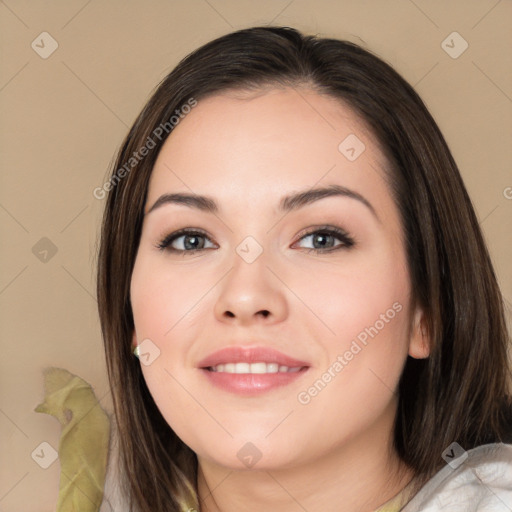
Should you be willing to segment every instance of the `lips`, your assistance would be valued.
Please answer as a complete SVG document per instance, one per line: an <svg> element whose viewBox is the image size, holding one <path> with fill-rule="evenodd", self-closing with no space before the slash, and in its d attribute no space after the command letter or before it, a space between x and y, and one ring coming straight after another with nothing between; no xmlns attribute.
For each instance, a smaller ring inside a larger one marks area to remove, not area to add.
<svg viewBox="0 0 512 512"><path fill-rule="evenodd" d="M281 367L285 366L289 368L301 368L310 366L307 362L296 359L286 355L274 349L267 347L253 347L231 346L212 353L198 363L198 367L203 369L214 368L220 365L243 363L253 364L257 363L276 364Z"/></svg>
<svg viewBox="0 0 512 512"><path fill-rule="evenodd" d="M289 385L302 377L308 370L310 366L307 362L293 358L269 347L254 347L232 346L215 352L202 360L197 364L202 374L210 384L223 391L245 396L256 396L274 389Z"/></svg>

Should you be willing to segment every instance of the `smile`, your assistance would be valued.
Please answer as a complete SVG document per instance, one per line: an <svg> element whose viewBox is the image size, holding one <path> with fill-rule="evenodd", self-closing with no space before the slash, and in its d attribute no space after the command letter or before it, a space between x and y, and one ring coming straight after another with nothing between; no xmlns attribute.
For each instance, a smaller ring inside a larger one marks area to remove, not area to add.
<svg viewBox="0 0 512 512"><path fill-rule="evenodd" d="M237 362L239 363L233 363L219 364L214 367L209 367L208 371L219 372L234 374L269 374L293 372L298 372L304 367L290 367L276 363L254 362L256 363Z"/></svg>
<svg viewBox="0 0 512 512"><path fill-rule="evenodd" d="M297 359L281 352L268 345L254 345L246 346L236 342L212 353L197 363L198 368L211 386L225 392L246 396L255 396L290 384L301 378L310 369L310 364L303 360Z"/></svg>

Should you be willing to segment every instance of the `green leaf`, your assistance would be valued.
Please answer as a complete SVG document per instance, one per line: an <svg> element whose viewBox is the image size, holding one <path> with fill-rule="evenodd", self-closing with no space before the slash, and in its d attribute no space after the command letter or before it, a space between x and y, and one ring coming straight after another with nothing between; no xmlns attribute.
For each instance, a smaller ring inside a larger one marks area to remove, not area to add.
<svg viewBox="0 0 512 512"><path fill-rule="evenodd" d="M62 368L51 367L44 371L45 383L45 400L33 410L51 415L58 419L62 426L58 452L61 470L58 502L56 512L98 512L102 503L109 449L110 429L110 421L108 415L101 407L92 388L86 381Z"/></svg>

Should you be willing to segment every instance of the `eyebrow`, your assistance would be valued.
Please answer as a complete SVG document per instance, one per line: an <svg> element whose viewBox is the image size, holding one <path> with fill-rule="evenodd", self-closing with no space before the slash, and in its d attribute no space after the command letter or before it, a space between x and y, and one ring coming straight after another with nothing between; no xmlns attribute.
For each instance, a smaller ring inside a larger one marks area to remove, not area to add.
<svg viewBox="0 0 512 512"><path fill-rule="evenodd" d="M329 186L301 191L284 197L279 201L278 211L283 213L293 211L324 198L338 196L350 198L358 201L366 206L379 221L379 218L371 203L362 195L348 188L338 185L333 184ZM216 202L212 197L200 195L192 193L173 193L161 195L151 207L145 215L166 204L178 204L198 209L205 212L214 214L218 213L219 208Z"/></svg>

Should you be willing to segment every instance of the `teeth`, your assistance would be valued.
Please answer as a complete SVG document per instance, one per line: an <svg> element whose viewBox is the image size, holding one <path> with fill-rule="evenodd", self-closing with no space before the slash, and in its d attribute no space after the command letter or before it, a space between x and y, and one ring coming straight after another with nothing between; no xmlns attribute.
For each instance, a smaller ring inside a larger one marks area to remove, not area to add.
<svg viewBox="0 0 512 512"><path fill-rule="evenodd" d="M296 372L300 371L301 367L296 367L290 368L283 365L278 365L278 363L267 363L263 362L249 363L240 362L238 363L232 363L220 364L211 368L212 371L219 372L243 374L251 373L252 374L259 374L285 372Z"/></svg>

